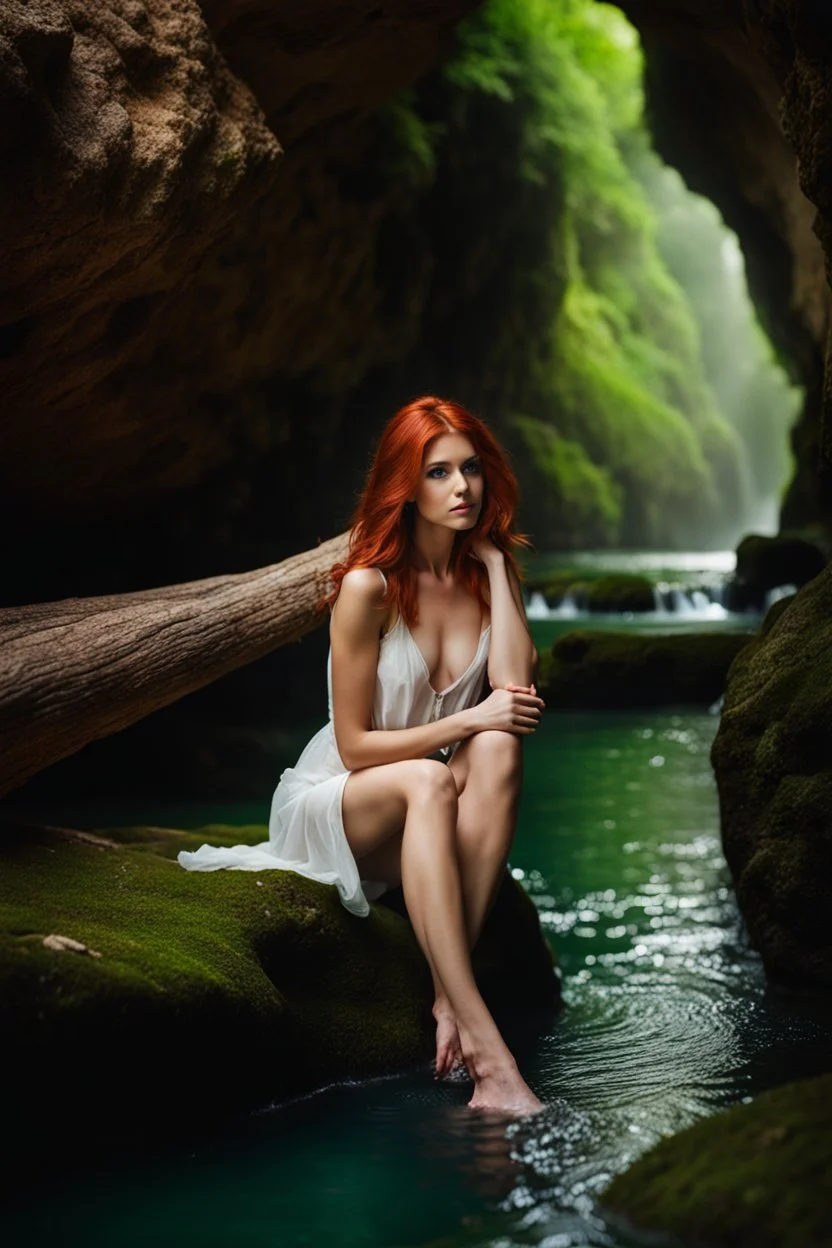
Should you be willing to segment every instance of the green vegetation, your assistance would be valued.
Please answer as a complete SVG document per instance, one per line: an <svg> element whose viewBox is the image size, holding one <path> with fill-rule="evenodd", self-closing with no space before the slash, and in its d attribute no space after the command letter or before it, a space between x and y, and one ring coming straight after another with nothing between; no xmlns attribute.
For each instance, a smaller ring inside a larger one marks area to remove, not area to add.
<svg viewBox="0 0 832 1248"><path fill-rule="evenodd" d="M604 1208L626 1217L630 1225L646 1231L673 1233L688 1243L736 1248L803 1248L832 1242L832 1210L824 1181L832 1165L832 1075L824 1075L765 1091L749 1104L742 1104L697 1123L682 1133L663 1140L610 1184L600 1199Z"/></svg>
<svg viewBox="0 0 832 1248"><path fill-rule="evenodd" d="M590 586L588 592L588 606L590 611L609 612L641 612L654 610L655 604L653 586L648 579L639 575L623 574L612 574L596 579Z"/></svg>
<svg viewBox="0 0 832 1248"><path fill-rule="evenodd" d="M669 264L672 205L643 121L642 57L636 34L618 9L590 0L491 0L459 29L456 51L439 75L400 99L388 116L400 170L410 167L414 191L432 182L419 226L431 236L434 270L425 328L429 357L442 387L464 397L494 423L512 452L522 485L522 522L541 547L718 545L734 541L747 517L752 494L782 481L783 454L763 466L786 418L772 424L772 406L756 411L751 396L761 377L770 378L774 366L756 325L745 336L755 351L742 366L746 396L742 419L727 420L721 406L728 389L713 360L712 335L703 357L703 301L693 306L681 284L690 274ZM750 471L748 463L757 420L774 429ZM694 241L715 251L711 239L701 234ZM777 400L789 404L782 382Z"/></svg>

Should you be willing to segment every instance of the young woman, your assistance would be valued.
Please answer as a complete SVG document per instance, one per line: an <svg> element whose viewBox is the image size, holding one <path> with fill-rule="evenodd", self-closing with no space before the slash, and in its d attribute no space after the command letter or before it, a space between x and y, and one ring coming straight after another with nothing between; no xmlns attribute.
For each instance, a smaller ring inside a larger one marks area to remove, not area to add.
<svg viewBox="0 0 832 1248"><path fill-rule="evenodd" d="M285 868L337 886L346 909L366 916L370 900L401 882L409 917L434 979L438 1078L463 1061L476 1085L470 1108L492 1108L519 1114L535 1112L542 1104L525 1083L475 984L470 955L501 881L513 837L522 775L522 738L536 729L543 706L532 681L538 657L526 621L517 569L509 546L530 544L512 530L517 485L502 449L484 423L456 403L426 396L400 409L384 429L350 532L349 554L332 569L333 591L320 603L330 605L329 722L310 740L294 768L285 769L273 797L268 844L179 853L180 864L194 870ZM492 692L481 701L486 675Z"/></svg>

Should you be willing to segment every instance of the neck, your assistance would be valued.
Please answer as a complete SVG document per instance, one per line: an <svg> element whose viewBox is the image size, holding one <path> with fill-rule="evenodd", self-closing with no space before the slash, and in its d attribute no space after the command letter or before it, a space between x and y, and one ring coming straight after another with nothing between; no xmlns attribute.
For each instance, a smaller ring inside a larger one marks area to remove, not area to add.
<svg viewBox="0 0 832 1248"><path fill-rule="evenodd" d="M411 562L418 572L428 575L442 582L453 579L455 562L454 557L455 534L444 527L425 523L419 515L416 522L411 553Z"/></svg>

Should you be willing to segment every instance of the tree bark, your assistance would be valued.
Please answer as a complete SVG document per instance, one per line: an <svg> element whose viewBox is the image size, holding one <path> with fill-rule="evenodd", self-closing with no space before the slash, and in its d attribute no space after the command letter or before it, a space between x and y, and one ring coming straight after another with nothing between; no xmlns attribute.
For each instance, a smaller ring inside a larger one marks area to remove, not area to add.
<svg viewBox="0 0 832 1248"><path fill-rule="evenodd" d="M0 610L0 796L21 785L35 773L98 739L119 731L143 717L312 630L322 619L315 602L330 588L329 569L347 554L347 534L342 534L311 550L262 569L128 594L64 600Z"/></svg>

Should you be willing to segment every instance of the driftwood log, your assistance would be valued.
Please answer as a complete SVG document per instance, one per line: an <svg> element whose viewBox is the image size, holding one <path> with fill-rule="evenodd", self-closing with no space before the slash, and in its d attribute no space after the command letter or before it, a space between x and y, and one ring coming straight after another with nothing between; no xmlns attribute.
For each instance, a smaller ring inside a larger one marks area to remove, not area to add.
<svg viewBox="0 0 832 1248"><path fill-rule="evenodd" d="M136 721L312 630L323 619L314 606L329 586L329 569L347 553L347 533L284 561L258 570L127 594L71 599L0 610L0 795L13 790L41 770L98 739L120 731Z"/></svg>

